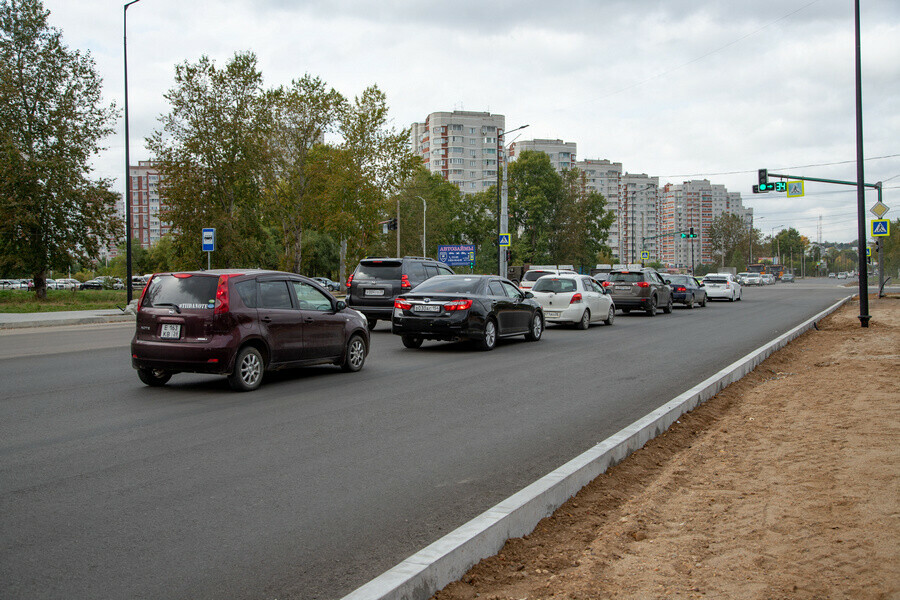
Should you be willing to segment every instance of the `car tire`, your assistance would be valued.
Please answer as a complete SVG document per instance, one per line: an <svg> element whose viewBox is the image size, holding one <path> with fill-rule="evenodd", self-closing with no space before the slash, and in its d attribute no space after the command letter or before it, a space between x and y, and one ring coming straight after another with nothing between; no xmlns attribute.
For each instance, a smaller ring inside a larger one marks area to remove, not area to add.
<svg viewBox="0 0 900 600"><path fill-rule="evenodd" d="M700 306L701 308L705 308L707 305L707 297L705 294L700 302Z"/></svg>
<svg viewBox="0 0 900 600"><path fill-rule="evenodd" d="M656 317L657 304L657 300L656 296L651 296L650 302L646 311L649 317Z"/></svg>
<svg viewBox="0 0 900 600"><path fill-rule="evenodd" d="M742 299L742 292L738 295L737 300L737 301L741 301Z"/></svg>
<svg viewBox="0 0 900 600"><path fill-rule="evenodd" d="M259 387L262 381L264 372L264 364L262 356L259 350L252 346L246 346L241 349L236 358L233 372L228 377L228 382L231 388L236 391L243 392L253 391Z"/></svg>
<svg viewBox="0 0 900 600"><path fill-rule="evenodd" d="M664 314L671 314L673 310L673 301L671 297L670 297L666 305L663 309Z"/></svg>
<svg viewBox="0 0 900 600"><path fill-rule="evenodd" d="M361 336L356 334L351 336L346 348L344 361L341 366L344 371L349 372L357 372L362 369L366 359L367 350L366 345Z"/></svg>
<svg viewBox="0 0 900 600"><path fill-rule="evenodd" d="M613 325L615 318L615 306L611 304L606 320L604 321L605 325L609 326Z"/></svg>
<svg viewBox="0 0 900 600"><path fill-rule="evenodd" d="M692 309L694 308L694 304L696 300L693 296L692 296L690 300L686 305L686 306L688 309Z"/></svg>
<svg viewBox="0 0 900 600"><path fill-rule="evenodd" d="M145 384L152 387L159 387L164 385L168 382L172 375L171 372L156 369L140 368L137 370L139 379Z"/></svg>
<svg viewBox="0 0 900 600"><path fill-rule="evenodd" d="M578 329L585 330L589 329L591 316L590 314L590 310L586 308L584 311L580 320L576 325Z"/></svg>
<svg viewBox="0 0 900 600"><path fill-rule="evenodd" d="M367 324L368 328L370 331L374 329L376 327L377 323L377 319L370 318L368 319L367 320Z"/></svg>
<svg viewBox="0 0 900 600"><path fill-rule="evenodd" d="M404 347L412 349L416 349L421 347L423 342L423 338L407 335L400 336Z"/></svg>
<svg viewBox="0 0 900 600"><path fill-rule="evenodd" d="M482 339L478 340L478 345L481 350L486 351L493 350L496 345L497 339L497 335L496 324L493 318L488 318L485 322L483 334L484 334Z"/></svg>
<svg viewBox="0 0 900 600"><path fill-rule="evenodd" d="M729 298L729 302L734 302L736 298L735 297L734 293L731 294L733 295Z"/></svg>
<svg viewBox="0 0 900 600"><path fill-rule="evenodd" d="M540 313L534 313L529 331L529 332L525 334L525 339L528 341L537 341L541 339L544 328L544 322Z"/></svg>

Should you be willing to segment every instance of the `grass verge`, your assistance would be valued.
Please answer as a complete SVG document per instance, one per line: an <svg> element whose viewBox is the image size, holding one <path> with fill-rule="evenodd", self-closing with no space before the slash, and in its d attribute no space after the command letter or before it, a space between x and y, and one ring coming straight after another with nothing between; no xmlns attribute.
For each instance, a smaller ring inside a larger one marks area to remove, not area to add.
<svg viewBox="0 0 900 600"><path fill-rule="evenodd" d="M119 307L124 307L126 303L126 291L122 290L47 290L47 300L39 300L33 292L16 290L2 290L0 294L0 313L21 313L111 309Z"/></svg>

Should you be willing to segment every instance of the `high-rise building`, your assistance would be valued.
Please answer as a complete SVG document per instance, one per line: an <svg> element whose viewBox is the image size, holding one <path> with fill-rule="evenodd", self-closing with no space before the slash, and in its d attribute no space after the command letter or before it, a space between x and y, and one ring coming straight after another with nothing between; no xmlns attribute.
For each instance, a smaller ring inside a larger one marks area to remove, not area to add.
<svg viewBox="0 0 900 600"><path fill-rule="evenodd" d="M560 173L565 170L575 168L576 164L577 146L576 142L565 142L559 139L535 139L533 140L525 140L513 142L510 146L510 160L514 160L517 155L527 150L542 152L548 155L555 170Z"/></svg>
<svg viewBox="0 0 900 600"><path fill-rule="evenodd" d="M588 159L577 162L575 166L580 171L586 187L591 190L600 193L607 201L606 209L612 211L614 215L614 220L609 232L607 243L615 257L620 256L621 252L620 246L619 225L620 189L623 169L622 164L603 159L601 160Z"/></svg>
<svg viewBox="0 0 900 600"><path fill-rule="evenodd" d="M424 123L412 123L410 138L412 151L422 158L424 166L431 172L439 174L447 181L456 185L465 193L475 193L496 184L498 179L498 168L502 167L505 157L498 143L498 136L505 128L505 116L486 112L455 111L451 112L436 112L429 114Z"/></svg>
<svg viewBox="0 0 900 600"><path fill-rule="evenodd" d="M138 165L129 166L132 220L130 231L133 240L137 240L143 248L147 248L159 241L160 237L169 232L171 226L165 221L160 219L160 213L166 209L165 200L161 198L159 192L160 174L153 161L138 161ZM125 220L125 205L120 201L119 206L120 216Z"/></svg>
<svg viewBox="0 0 900 600"><path fill-rule="evenodd" d="M740 192L728 192L724 185L712 184L707 180L694 180L676 184L666 184L661 191L659 198L659 233L663 235L659 239L660 259L663 263L680 267L688 267L712 262L712 248L708 238L708 230L714 219L725 213L735 214L749 224L752 214L752 208L743 207ZM688 233L693 229L696 238L682 238L681 233Z"/></svg>
<svg viewBox="0 0 900 600"><path fill-rule="evenodd" d="M624 173L620 179L619 206L618 214L619 252L615 255L622 263L631 264L641 262L641 251L649 251L649 261L659 261L659 253L657 248L659 180L646 174L638 174Z"/></svg>

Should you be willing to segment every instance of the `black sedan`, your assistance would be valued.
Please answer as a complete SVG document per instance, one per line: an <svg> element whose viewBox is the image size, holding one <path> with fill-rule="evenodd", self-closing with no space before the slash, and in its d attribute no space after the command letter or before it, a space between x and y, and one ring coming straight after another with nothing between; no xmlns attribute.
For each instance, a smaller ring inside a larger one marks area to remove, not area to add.
<svg viewBox="0 0 900 600"><path fill-rule="evenodd" d="M474 340L482 350L493 350L498 338L522 335L529 341L540 340L544 327L544 318L540 306L531 293L522 291L507 279L488 275L445 275L433 277L395 300L392 321L392 332L402 337L403 344L408 348L419 348L425 340Z"/></svg>
<svg viewBox="0 0 900 600"><path fill-rule="evenodd" d="M672 289L672 297L674 303L683 304L688 308L693 308L695 302L704 308L707 304L707 294L705 289L699 284L695 278L689 275L667 274L664 279Z"/></svg>

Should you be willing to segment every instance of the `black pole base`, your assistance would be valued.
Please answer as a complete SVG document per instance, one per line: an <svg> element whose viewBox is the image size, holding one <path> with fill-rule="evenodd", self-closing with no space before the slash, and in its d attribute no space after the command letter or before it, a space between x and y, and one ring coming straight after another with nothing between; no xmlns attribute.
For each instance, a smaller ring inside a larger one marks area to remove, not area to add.
<svg viewBox="0 0 900 600"><path fill-rule="evenodd" d="M872 317L869 315L861 315L860 314L859 319L861 323L861 327L866 328L868 328L870 318Z"/></svg>

